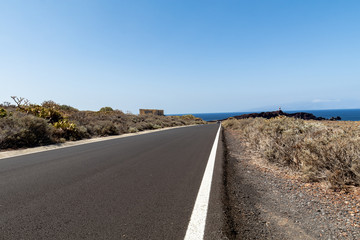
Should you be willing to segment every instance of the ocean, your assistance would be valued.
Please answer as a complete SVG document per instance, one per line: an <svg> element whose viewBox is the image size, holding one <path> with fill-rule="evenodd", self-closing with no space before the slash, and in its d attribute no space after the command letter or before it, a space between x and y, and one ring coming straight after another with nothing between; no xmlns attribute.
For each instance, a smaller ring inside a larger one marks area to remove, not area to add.
<svg viewBox="0 0 360 240"><path fill-rule="evenodd" d="M360 121L360 109L335 109L331 110L302 110L290 111L282 110L287 113L305 112L314 114L317 117L321 117L329 119L329 118L334 117L340 116L343 121ZM239 115L251 113L255 113L253 112L228 112L226 113L189 113L197 117L204 119L202 120L209 121L220 120ZM183 115L187 115L185 114L171 114L180 116Z"/></svg>

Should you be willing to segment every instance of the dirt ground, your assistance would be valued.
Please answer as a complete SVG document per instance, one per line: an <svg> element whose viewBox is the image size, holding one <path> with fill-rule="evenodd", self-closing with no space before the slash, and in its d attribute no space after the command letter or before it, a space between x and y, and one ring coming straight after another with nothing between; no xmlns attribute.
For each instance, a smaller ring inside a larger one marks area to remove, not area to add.
<svg viewBox="0 0 360 240"><path fill-rule="evenodd" d="M246 143L242 141L231 131L225 130L223 139L226 145L225 180L224 179L226 192L224 202L226 206L225 211L227 215L227 231L229 239L360 239L360 192L358 188L353 188L346 191L336 192L322 183L307 183L301 180L301 176L286 169L271 165L247 149Z"/></svg>

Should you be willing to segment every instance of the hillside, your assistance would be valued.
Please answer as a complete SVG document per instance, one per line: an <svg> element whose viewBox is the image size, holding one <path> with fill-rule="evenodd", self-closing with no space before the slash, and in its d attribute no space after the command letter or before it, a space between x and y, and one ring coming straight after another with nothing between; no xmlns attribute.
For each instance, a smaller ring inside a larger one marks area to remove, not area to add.
<svg viewBox="0 0 360 240"><path fill-rule="evenodd" d="M226 160L225 164L228 214L232 227L233 239L360 239L360 127L359 122L301 120L283 116L269 119L260 118L250 119L230 119L223 122L226 150Z"/></svg>
<svg viewBox="0 0 360 240"><path fill-rule="evenodd" d="M119 110L114 110L110 107L104 107L97 111L82 111L67 105L63 105L50 101L45 101L41 105L33 104L22 98L13 97L16 105L5 103L0 105L0 150L32 147L83 139L89 138L123 134L161 128L206 123L206 122L191 115L179 116L167 116L126 114Z"/></svg>

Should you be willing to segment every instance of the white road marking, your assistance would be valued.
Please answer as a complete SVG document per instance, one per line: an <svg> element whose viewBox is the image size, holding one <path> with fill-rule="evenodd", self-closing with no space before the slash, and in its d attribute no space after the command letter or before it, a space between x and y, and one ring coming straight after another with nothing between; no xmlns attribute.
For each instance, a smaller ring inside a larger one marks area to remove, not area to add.
<svg viewBox="0 0 360 240"><path fill-rule="evenodd" d="M198 240L203 239L204 235L209 200L213 173L215 162L217 148L221 126L220 124L214 143L212 147L207 165L204 174L200 187L196 200L191 217L187 230L184 240Z"/></svg>

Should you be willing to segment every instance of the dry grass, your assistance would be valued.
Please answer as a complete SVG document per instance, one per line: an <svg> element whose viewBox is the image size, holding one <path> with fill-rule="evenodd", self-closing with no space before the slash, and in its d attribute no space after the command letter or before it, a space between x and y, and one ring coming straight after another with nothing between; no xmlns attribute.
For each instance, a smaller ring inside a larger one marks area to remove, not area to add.
<svg viewBox="0 0 360 240"><path fill-rule="evenodd" d="M360 186L360 122L352 122L308 121L284 117L280 117L268 120L260 118L239 120L232 119L222 122L225 129L231 130L237 133L241 141L246 141L251 149L257 152L265 159L280 166L287 167L298 171L307 181L328 181L333 188L343 188L350 185Z"/></svg>
<svg viewBox="0 0 360 240"><path fill-rule="evenodd" d="M101 136L117 135L130 132L136 132L167 127L179 126L197 124L206 124L203 120L190 115L184 116L172 116L140 115L126 114L121 111L113 109L109 107L105 107L97 111L80 111L70 106L64 105L60 105L52 101L47 101L40 105L29 104L16 106L7 104L0 105L0 149L12 149L50 144L50 143L63 142L67 140L77 140L94 137Z"/></svg>
<svg viewBox="0 0 360 240"><path fill-rule="evenodd" d="M17 112L9 116L0 118L0 149L31 147L41 145L51 144L56 142L53 135L55 129L45 120L31 115L27 115L23 113Z"/></svg>

